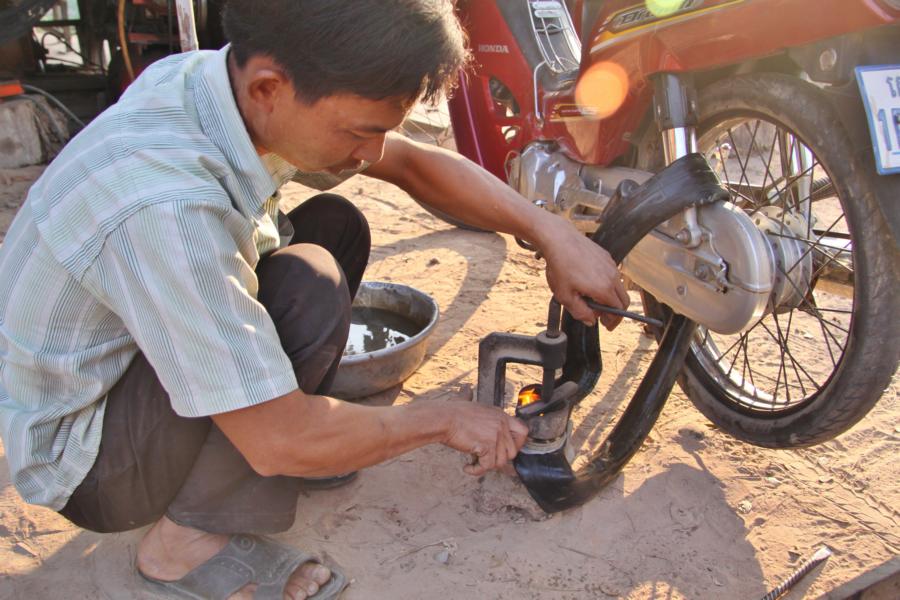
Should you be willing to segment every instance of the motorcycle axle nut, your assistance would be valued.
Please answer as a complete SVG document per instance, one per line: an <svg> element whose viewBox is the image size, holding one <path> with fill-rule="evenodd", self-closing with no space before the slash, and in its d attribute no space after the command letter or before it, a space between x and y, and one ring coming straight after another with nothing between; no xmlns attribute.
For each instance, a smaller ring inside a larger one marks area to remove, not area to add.
<svg viewBox="0 0 900 600"><path fill-rule="evenodd" d="M824 72L832 71L836 66L838 59L837 51L833 48L828 48L819 55L819 67Z"/></svg>

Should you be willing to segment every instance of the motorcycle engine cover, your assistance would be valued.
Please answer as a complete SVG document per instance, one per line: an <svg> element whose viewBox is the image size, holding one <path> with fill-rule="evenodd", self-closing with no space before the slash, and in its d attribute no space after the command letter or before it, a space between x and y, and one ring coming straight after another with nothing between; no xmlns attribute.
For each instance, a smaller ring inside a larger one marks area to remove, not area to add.
<svg viewBox="0 0 900 600"><path fill-rule="evenodd" d="M772 250L764 235L745 212L729 202L718 202L698 209L698 221L702 231L702 242L698 247L689 248L676 239L676 233L682 229L681 218L676 217L662 224L638 243L621 264L623 272L636 283L677 312L718 333L731 334L744 330L763 315L773 290L774 275Z"/></svg>
<svg viewBox="0 0 900 600"><path fill-rule="evenodd" d="M729 334L744 330L762 316L768 305L775 283L776 256L766 236L744 211L730 203L718 202L698 208L698 223L702 230L701 243L695 247L688 247L676 238L686 225L681 215L661 224L635 246L622 263L622 271L637 284L679 313L718 333ZM618 167L599 167L577 163L545 143L534 143L510 163L509 184L530 201L565 218L587 234L596 230L600 213L618 184L625 178L642 183L651 177L652 173Z"/></svg>

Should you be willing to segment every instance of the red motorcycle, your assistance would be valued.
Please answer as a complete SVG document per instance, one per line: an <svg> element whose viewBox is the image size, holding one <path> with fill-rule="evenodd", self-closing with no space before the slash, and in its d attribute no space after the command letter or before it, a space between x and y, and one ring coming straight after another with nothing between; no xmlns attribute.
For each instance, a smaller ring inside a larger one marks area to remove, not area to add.
<svg viewBox="0 0 900 600"><path fill-rule="evenodd" d="M476 62L448 104L457 148L539 206L562 215L609 250L630 282L642 291L644 315L630 315L648 323L660 342L656 357L615 427L583 469L573 470L566 455L571 409L593 389L601 368L598 331L573 321L551 300L547 331L535 337L493 333L481 343L477 401L504 405L505 364L516 361L544 367L543 381L520 392L516 410L529 424L531 437L515 463L520 476L541 507L550 512L581 504L609 482L636 451L652 427L676 379L701 412L723 430L749 443L778 448L805 446L833 438L861 419L875 404L896 371L900 349L900 35L898 0L495 0L459 0L458 7Z"/></svg>

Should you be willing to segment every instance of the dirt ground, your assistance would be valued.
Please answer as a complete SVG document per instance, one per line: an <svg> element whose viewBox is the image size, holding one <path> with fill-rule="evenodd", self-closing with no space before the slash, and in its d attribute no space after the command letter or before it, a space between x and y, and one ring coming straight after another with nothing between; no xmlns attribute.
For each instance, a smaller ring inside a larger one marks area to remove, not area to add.
<svg viewBox="0 0 900 600"><path fill-rule="evenodd" d="M762 597L820 544L828 543L835 555L787 597L795 599L816 597L900 554L900 427L897 377L878 405L861 423L835 441L798 451L766 450L740 443L712 427L677 389L672 395L649 441L608 488L584 506L548 518L513 477L495 473L477 480L462 473L463 457L445 447L429 446L363 472L356 482L340 490L309 492L300 499L296 525L278 539L320 553L344 567L352 582L345 599L460 599L705 598L748 599ZM357 176L339 188L365 212L372 224L374 249L366 279L408 283L432 295L441 307L441 319L425 363L405 384L367 400L381 405L466 396L475 384L477 341L492 331L535 333L543 328L549 296L539 262L504 236L455 230L427 214L401 192L389 185ZM5 462L0 467L0 598L148 598L132 567L135 546L143 531L101 535L79 530L50 510L24 504L11 486ZM601 443L617 403L626 399L653 353L653 344L636 325L626 324L601 338L606 369L598 387L576 412L575 444L583 454ZM0 227L5 230L39 167L0 173ZM521 368L510 374L513 386L536 380L536 371ZM310 192L292 184L284 195L287 204L298 204Z"/></svg>

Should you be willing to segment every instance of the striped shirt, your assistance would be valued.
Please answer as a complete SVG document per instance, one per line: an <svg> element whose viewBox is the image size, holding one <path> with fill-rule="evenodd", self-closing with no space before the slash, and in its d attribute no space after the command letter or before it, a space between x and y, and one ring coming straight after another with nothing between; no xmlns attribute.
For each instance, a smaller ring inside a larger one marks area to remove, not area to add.
<svg viewBox="0 0 900 600"><path fill-rule="evenodd" d="M258 157L233 98L226 65L227 47L221 51L188 53L170 57L150 66L119 100L73 139L32 187L0 250L0 429L14 485L26 501L60 510L91 467L99 449L106 395L140 349L153 366L179 415L191 417L211 415L260 403L295 390L297 381L269 315L256 299L257 281L254 269L261 255L279 246L277 189L296 172L277 156Z"/></svg>

